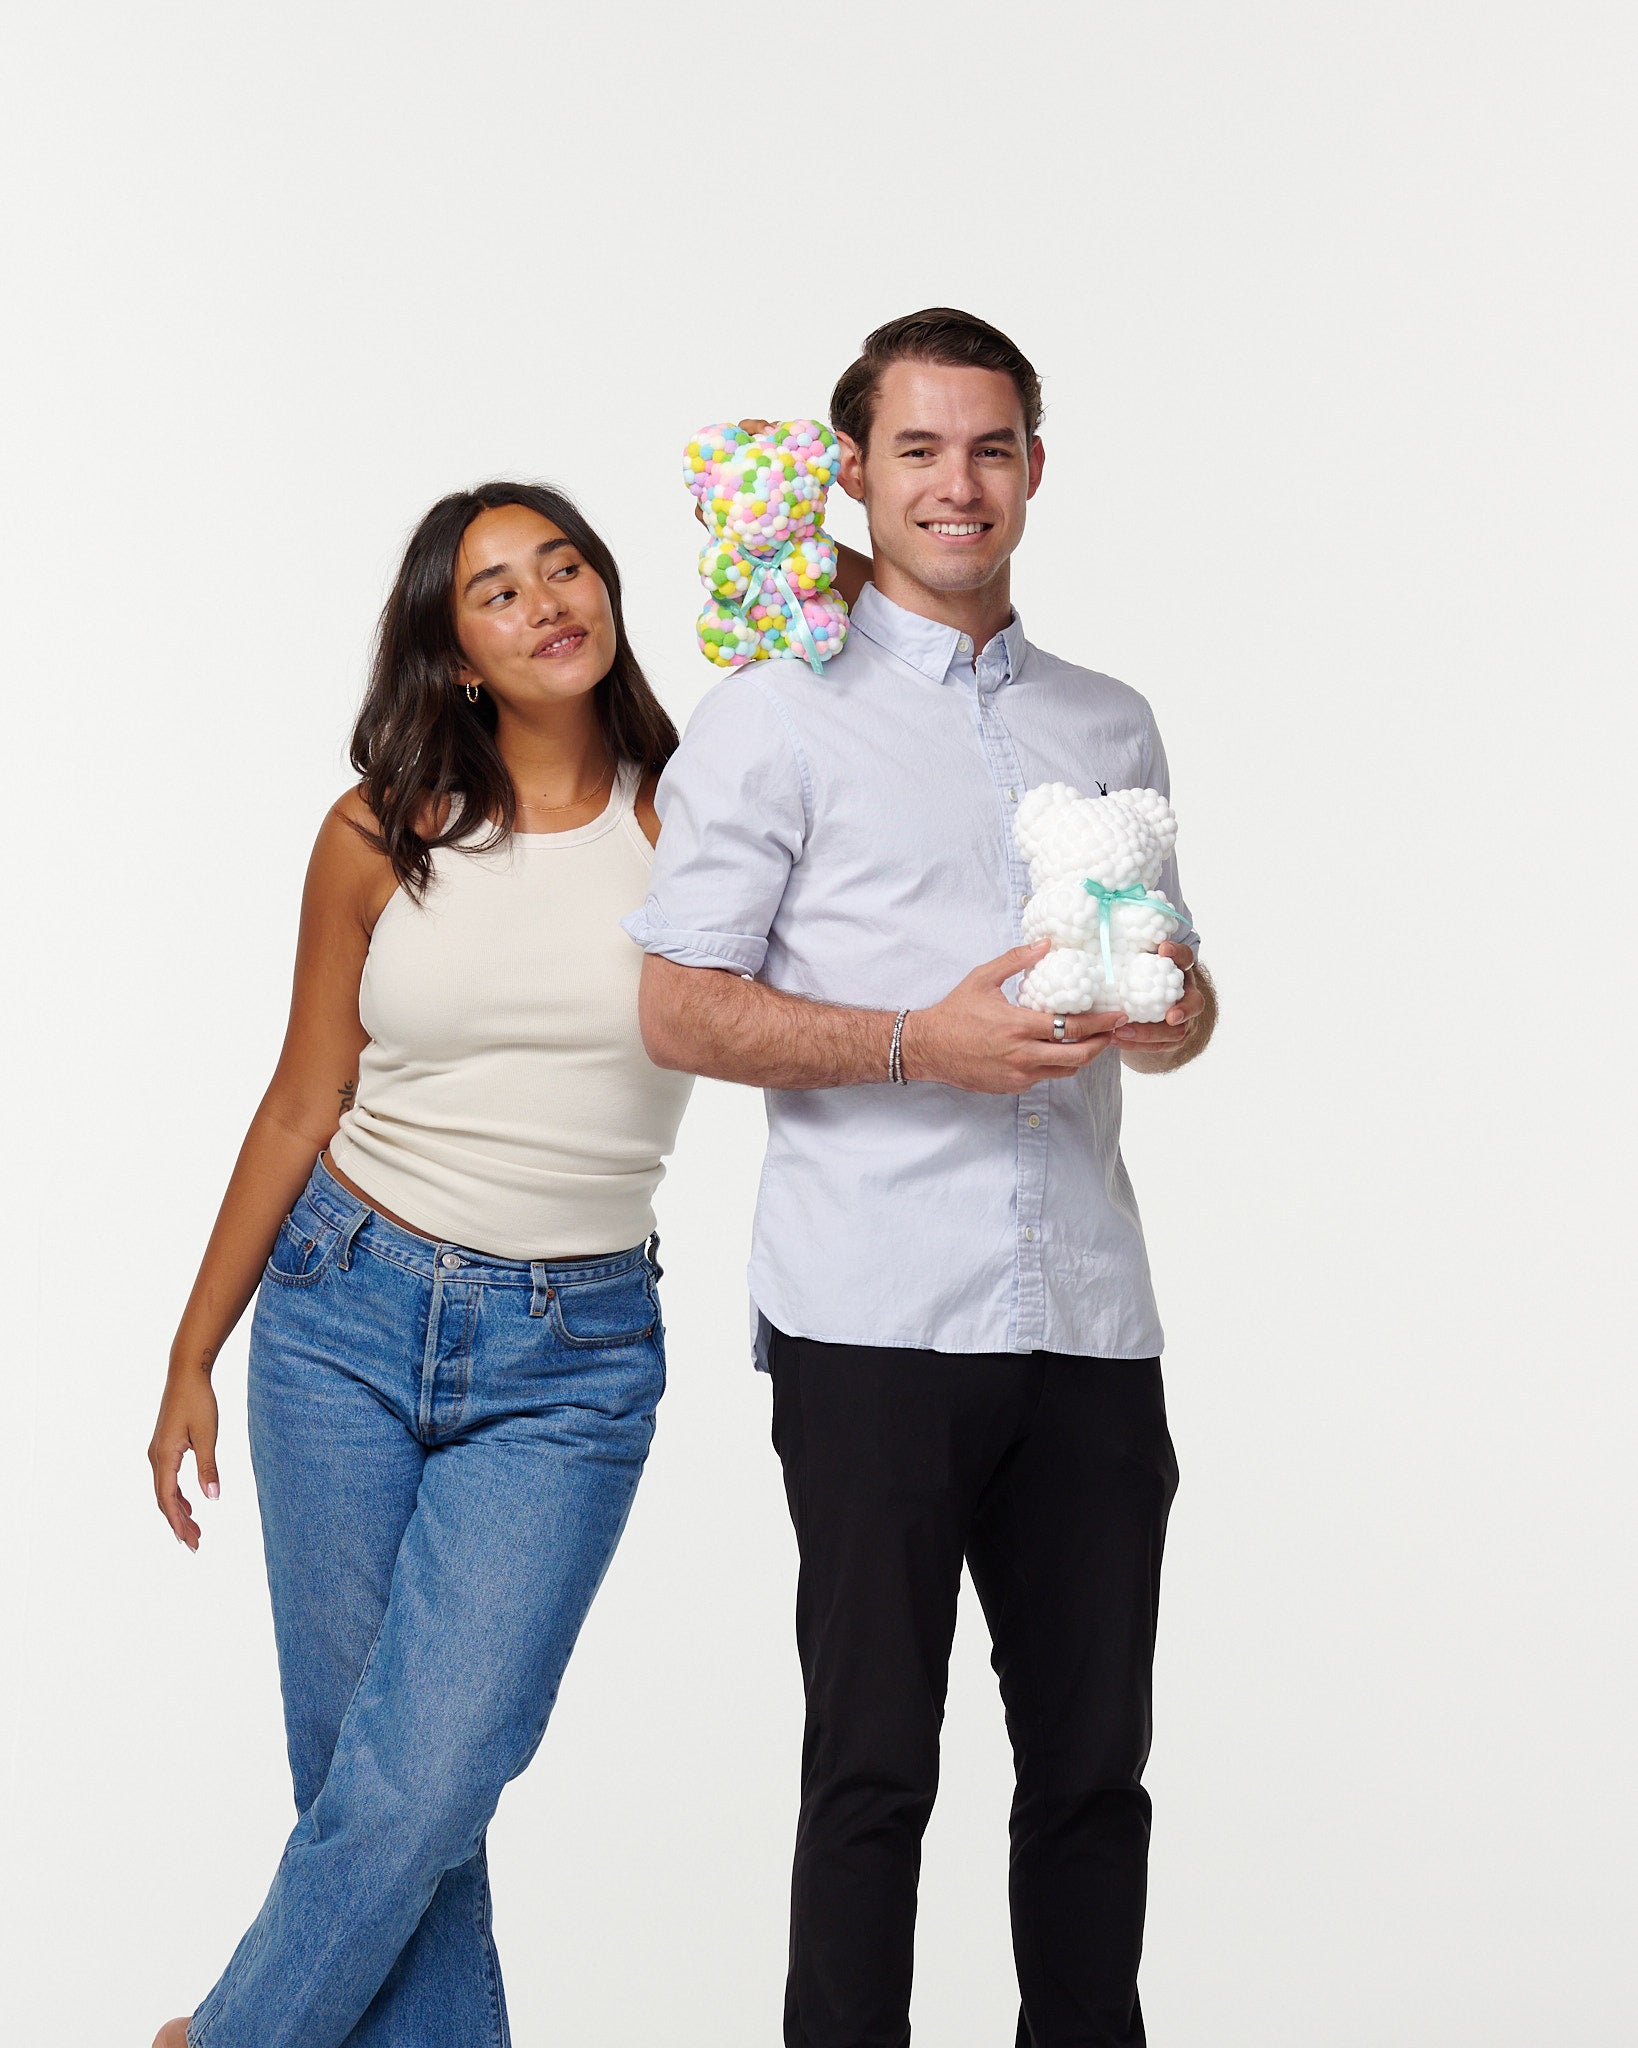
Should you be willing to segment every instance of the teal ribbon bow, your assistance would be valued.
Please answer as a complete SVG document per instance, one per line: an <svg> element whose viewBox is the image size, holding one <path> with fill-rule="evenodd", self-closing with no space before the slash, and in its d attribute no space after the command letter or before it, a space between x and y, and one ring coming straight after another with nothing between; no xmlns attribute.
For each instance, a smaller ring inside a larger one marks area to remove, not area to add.
<svg viewBox="0 0 1638 2048"><path fill-rule="evenodd" d="M1106 982L1113 982L1112 957L1110 939L1112 905L1121 902L1141 903L1159 911L1177 924L1184 922L1182 914L1169 905L1163 897L1157 897L1141 885L1135 884L1119 890L1112 890L1087 877L1081 886L1099 902L1099 934L1104 978Z"/></svg>
<svg viewBox="0 0 1638 2048"><path fill-rule="evenodd" d="M810 665L816 675L823 675L823 660L802 608L801 600L791 584L783 565L793 551L795 543L787 539L772 558L765 560L753 558L753 570L742 606L748 618L752 606L762 589L765 579L769 579L801 642Z"/></svg>

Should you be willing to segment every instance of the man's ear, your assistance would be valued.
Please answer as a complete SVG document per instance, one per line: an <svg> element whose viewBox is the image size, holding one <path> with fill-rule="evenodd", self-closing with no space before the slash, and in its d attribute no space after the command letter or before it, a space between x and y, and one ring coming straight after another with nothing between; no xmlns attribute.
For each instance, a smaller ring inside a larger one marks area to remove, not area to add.
<svg viewBox="0 0 1638 2048"><path fill-rule="evenodd" d="M1025 498L1033 498L1040 485L1044 468L1045 456L1044 446L1039 436L1032 437L1028 458L1028 486Z"/></svg>
<svg viewBox="0 0 1638 2048"><path fill-rule="evenodd" d="M859 502L864 501L863 466L863 451L847 434L837 433L836 437L840 451L838 481L845 494Z"/></svg>

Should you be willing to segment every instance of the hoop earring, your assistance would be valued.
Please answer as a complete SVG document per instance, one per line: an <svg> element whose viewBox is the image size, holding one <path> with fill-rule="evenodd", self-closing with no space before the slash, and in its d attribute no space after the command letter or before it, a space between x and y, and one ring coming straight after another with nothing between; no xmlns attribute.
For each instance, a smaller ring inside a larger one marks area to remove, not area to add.
<svg viewBox="0 0 1638 2048"><path fill-rule="evenodd" d="M479 697L479 689L475 684L469 683L465 687L465 692L469 702L475 704Z"/></svg>

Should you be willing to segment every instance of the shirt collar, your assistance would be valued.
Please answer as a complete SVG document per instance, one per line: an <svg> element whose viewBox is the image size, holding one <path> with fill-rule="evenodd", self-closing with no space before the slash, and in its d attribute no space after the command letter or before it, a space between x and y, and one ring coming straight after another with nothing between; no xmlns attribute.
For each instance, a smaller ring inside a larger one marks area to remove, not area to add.
<svg viewBox="0 0 1638 2048"><path fill-rule="evenodd" d="M958 674L973 675L971 652L958 628L910 612L884 597L872 583L867 583L851 609L851 626L935 683L943 683L955 669ZM1018 678L1027 645L1021 620L1015 608L1009 623L980 653L980 682L986 687L997 687ZM991 656L992 676L983 674L985 655Z"/></svg>

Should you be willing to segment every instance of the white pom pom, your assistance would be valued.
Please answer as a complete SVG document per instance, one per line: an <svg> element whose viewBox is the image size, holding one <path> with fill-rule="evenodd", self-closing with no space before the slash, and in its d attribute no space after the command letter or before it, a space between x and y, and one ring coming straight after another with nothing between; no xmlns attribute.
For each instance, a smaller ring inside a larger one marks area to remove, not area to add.
<svg viewBox="0 0 1638 2048"><path fill-rule="evenodd" d="M1014 841L1029 864L1033 893L1022 915L1025 940L1049 939L1054 949L1023 979L1018 1000L1025 1007L1067 1015L1120 1007L1135 1022L1160 1022L1185 989L1182 970L1154 950L1179 928L1161 898L1152 903L1129 901L1110 904L1106 925L1100 914L1100 898L1084 886L1090 880L1108 892L1140 887L1153 893L1178 831L1171 805L1153 789L1131 789L1089 799L1068 784L1051 782L1028 791L1014 814ZM1107 935L1112 979L1103 976L1103 947Z"/></svg>
<svg viewBox="0 0 1638 2048"><path fill-rule="evenodd" d="M1049 817L1066 805L1080 800L1080 793L1069 784L1056 783L1039 785L1026 793L1015 811L1013 827L1015 842L1026 860L1032 862L1036 858L1042 826Z"/></svg>
<svg viewBox="0 0 1638 2048"><path fill-rule="evenodd" d="M1119 1004L1132 1022L1162 1023L1172 1005L1181 1000L1185 985L1182 971L1175 962L1152 953L1140 953L1126 962L1120 985Z"/></svg>
<svg viewBox="0 0 1638 2048"><path fill-rule="evenodd" d="M1028 972L1020 986L1018 1001L1024 1007L1056 1014L1081 1014L1098 1007L1102 985L1101 968L1096 957L1074 948L1055 949Z"/></svg>

